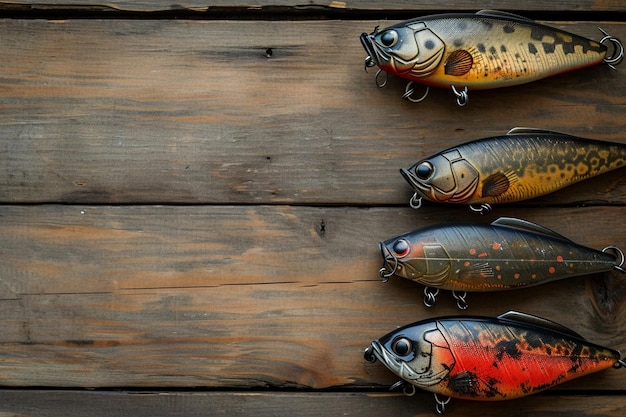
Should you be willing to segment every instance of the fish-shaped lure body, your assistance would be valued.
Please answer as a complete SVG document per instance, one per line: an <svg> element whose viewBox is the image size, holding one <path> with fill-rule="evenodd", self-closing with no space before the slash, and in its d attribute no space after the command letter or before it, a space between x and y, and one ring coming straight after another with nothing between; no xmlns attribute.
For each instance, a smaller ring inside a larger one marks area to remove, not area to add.
<svg viewBox="0 0 626 417"><path fill-rule="evenodd" d="M422 228L403 234L380 243L383 265L379 273L385 280L394 275L414 281L426 286L424 303L429 307L434 304L436 292L441 289L453 291L459 308L467 308L464 292L481 292L513 289L531 286L566 278L609 271L613 269L623 272L624 254L617 248L610 246L601 251L580 245L542 226L520 219L502 217L490 224L474 223L449 224Z"/></svg>
<svg viewBox="0 0 626 417"><path fill-rule="evenodd" d="M468 204L473 210L481 212L488 211L492 204L509 203L545 195L580 181L626 166L626 144L582 138L554 132L525 128L515 128L505 135L480 139L453 147L419 161L407 169L401 169L402 175L416 192L410 202L413 207L419 207L422 199L440 203Z"/></svg>
<svg viewBox="0 0 626 417"><path fill-rule="evenodd" d="M495 318L462 316L427 319L400 328L371 343L365 352L365 359L371 362L378 360L403 380L417 387L435 393L440 414L446 401L441 401L437 395L470 400L506 400L533 394L578 377L613 367L623 367L624 363L618 351L591 343L568 328L541 318L518 312L509 312Z"/></svg>
<svg viewBox="0 0 626 417"><path fill-rule="evenodd" d="M427 16L400 23L381 30L375 29L371 34L363 33L359 39L367 53L366 67L377 66L383 71L409 80L430 86L449 88L486 89L522 84L554 75L602 63L617 64L623 59L623 47L620 41L608 35L598 42L509 13L489 10L484 10L473 14L465 13L434 15ZM615 50L613 56L607 57L606 41L612 42ZM467 100L467 90L464 96L454 89L463 106Z"/></svg>

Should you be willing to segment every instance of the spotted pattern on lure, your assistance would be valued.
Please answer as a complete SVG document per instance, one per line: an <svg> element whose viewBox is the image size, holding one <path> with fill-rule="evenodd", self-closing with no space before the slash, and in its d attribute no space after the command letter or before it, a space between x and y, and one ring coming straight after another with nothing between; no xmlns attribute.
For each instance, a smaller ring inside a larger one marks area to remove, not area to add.
<svg viewBox="0 0 626 417"><path fill-rule="evenodd" d="M490 210L492 204L515 202L544 195L580 181L626 166L626 144L588 139L552 132L533 129L516 128L502 136L490 137L458 145L421 160L407 169L401 169L401 173L416 192L410 203L415 208L420 207L422 199L440 203L467 204L474 210L483 213Z"/></svg>
<svg viewBox="0 0 626 417"><path fill-rule="evenodd" d="M599 64L603 62L613 67L623 60L624 48L620 41L604 32L604 38L598 42L509 13L489 10L484 10L474 14L462 13L425 16L361 35L361 41L368 55L365 62L366 67L378 66L381 71L410 80L406 90L405 99L413 96L412 82L438 87L451 88L456 95L458 104L465 105L468 99L468 89L487 89L521 84L566 72ZM387 82L379 80L380 71L376 78L378 86L383 86ZM608 57L608 42L613 46L613 53ZM420 101L426 97L427 91L423 98L411 100Z"/></svg>
<svg viewBox="0 0 626 417"><path fill-rule="evenodd" d="M399 385L419 388L435 393L437 413L442 414L451 397L469 400L496 401L518 398L542 391L564 382L612 367L623 368L625 364L618 351L589 342L570 329L542 318L518 312L509 312L496 317L443 317L424 320L397 329L375 341L365 350L364 358L369 362L379 361L402 380Z"/></svg>
<svg viewBox="0 0 626 417"><path fill-rule="evenodd" d="M464 223L425 227L392 238L380 243L383 264L380 273L385 281L394 275L417 282L426 286L424 303L430 307L434 305L435 297L440 289L453 291L459 308L467 308L466 292L483 292L514 289L533 286L562 279L616 270L624 273L624 254L617 248L610 246L601 251L580 245L542 226L520 219L502 217L490 224L474 223Z"/></svg>

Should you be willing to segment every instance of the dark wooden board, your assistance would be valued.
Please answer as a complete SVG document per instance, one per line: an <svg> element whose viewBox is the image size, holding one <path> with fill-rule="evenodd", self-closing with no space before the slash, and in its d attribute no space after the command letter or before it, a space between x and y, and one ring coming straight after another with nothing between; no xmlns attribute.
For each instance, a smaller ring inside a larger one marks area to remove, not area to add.
<svg viewBox="0 0 626 417"><path fill-rule="evenodd" d="M4 9L9 10L28 7L32 10L49 9L62 7L67 8L82 8L142 11L183 10L195 10L201 12L209 11L213 8L226 7L255 9L277 7L289 7L297 9L317 8L369 10L468 10L473 11L487 8L485 1L471 0L464 0L443 3L433 0L415 2L404 0L377 1L367 0L337 1L317 1L299 2L291 0L247 0L243 1L225 0L213 0L207 1L191 0L175 3L164 0L118 0L110 2L93 0L70 0L14 1L2 0L0 4L0 10ZM497 1L497 8L504 10L563 11L565 5L561 2L545 0L540 1L518 2L511 0ZM566 10L587 12L592 11L624 11L624 5L618 0L576 0L567 3Z"/></svg>
<svg viewBox="0 0 626 417"><path fill-rule="evenodd" d="M332 416L371 416L424 417L434 415L433 400L430 394L420 393L410 398L401 394L336 392L332 393L305 393L289 392L283 393L257 392L113 392L55 391L26 390L22 391L5 391L0 391L0 416L65 417L69 415L88 415L92 417L116 417L120 416L151 417L156 415L185 417L208 416L258 417L281 416L317 417L321 414ZM626 396L564 395L538 395L530 398L508 402L481 403L464 401L455 401L449 405L448 414L458 417L472 417L478 415L487 417L535 415L561 415L575 417L587 417L622 416L626 411Z"/></svg>
<svg viewBox="0 0 626 417"><path fill-rule="evenodd" d="M543 128L594 138L626 142L626 97L626 71L613 71L604 65L522 86L486 92L472 92L468 108L458 108L450 91L436 90L420 105L400 99L405 83L393 78L383 90L374 85L374 74L363 71L364 53L358 35L388 21L238 22L77 20L56 22L3 19L0 23L0 107L0 153L5 163L0 175L0 201L12 203L66 203L323 204L377 205L405 204L412 192L397 171L421 158L464 141L501 134L518 125ZM548 204L595 203L626 204L626 187L622 170L539 201ZM597 22L561 24L570 31L598 39ZM626 40L626 24L601 24L609 32Z"/></svg>
<svg viewBox="0 0 626 417"><path fill-rule="evenodd" d="M435 309L422 306L422 286L395 278L383 285L377 273L382 261L376 242L414 228L456 220L490 221L494 217L481 218L468 212L430 208L417 212L407 208L333 208L245 206L131 206L113 207L47 206L0 206L0 278L0 322L3 330L0 336L0 384L7 386L142 387L302 387L306 388L357 387L394 383L394 377L379 364L366 364L361 354L371 341L399 326L431 316L460 314L449 294L442 294ZM561 322L593 341L618 349L626 349L626 325L622 318L626 308L623 276L582 278L501 294L470 294L468 313L493 316L514 308ZM523 217L552 228L575 241L599 249L610 244L626 247L623 230L614 223L623 213L623 208L535 209L526 211ZM570 389L626 390L626 372L611 370L567 384ZM496 215L520 215L519 210L501 209Z"/></svg>
<svg viewBox="0 0 626 417"><path fill-rule="evenodd" d="M423 307L421 285L397 279L381 283L379 241L417 227L454 221L491 222L499 216L520 217L547 226L581 244L600 249L610 244L626 249L623 225L626 185L623 169L524 204L496 208L494 213L481 218L460 207L427 206L417 211L406 206L411 192L397 169L459 142L503 133L515 126L529 126L626 143L626 71L599 66L519 87L472 93L468 108L458 108L450 91L433 90L425 103L413 104L400 99L405 83L393 78L383 90L374 86L374 73L363 71L365 53L358 40L360 33L395 22L383 20L300 20L296 12L319 9L328 16L379 16L391 11L479 10L486 4L470 0L451 3L390 1L310 2L302 7L286 1L186 3L173 5L162 1L123 1L107 4L88 1L0 2L0 17L18 11L39 19L0 19L0 369L0 416L294 415L433 416L433 396L421 391L411 398L386 391L397 379L379 363L365 363L362 350L373 340L403 324L432 316L456 314L496 315L512 309L539 315L571 327L593 342L626 351L626 278L621 274L589 276L523 290L494 294L470 294L468 312L459 312L450 294L440 294L436 308ZM495 403L454 401L448 412L456 416L511 415L623 416L626 409L626 372L611 368L523 400ZM561 11L588 21L546 23L599 40L598 26L626 40L626 24L617 19L625 10L621 1L520 2L500 1L498 8L558 18ZM111 17L125 11L172 11L188 9L210 19L211 11L242 11L242 20L175 20L159 14L126 17L160 16L160 20L70 19L66 16Z"/></svg>

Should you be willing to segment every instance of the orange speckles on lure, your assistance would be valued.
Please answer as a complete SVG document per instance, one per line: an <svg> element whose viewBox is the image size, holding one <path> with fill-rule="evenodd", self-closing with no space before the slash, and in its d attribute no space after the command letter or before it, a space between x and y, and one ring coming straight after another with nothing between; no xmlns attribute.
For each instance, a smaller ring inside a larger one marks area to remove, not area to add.
<svg viewBox="0 0 626 417"><path fill-rule="evenodd" d="M473 14L448 14L427 16L400 23L381 30L376 29L370 34L361 34L361 43L368 54L365 67L377 66L383 71L419 83L439 87L453 87L475 89L487 89L522 84L554 75L606 62L610 65L621 63L624 48L619 40L607 35L599 42L548 26L540 24L524 17L499 11L486 10ZM607 58L607 48L603 42L611 42L615 49L613 56ZM467 101L467 92L459 104L464 105Z"/></svg>
<svg viewBox="0 0 626 417"><path fill-rule="evenodd" d="M622 367L624 363L618 351L591 343L568 328L538 317L516 312L509 312L495 318L481 317L445 317L425 320L405 326L388 334L373 342L365 351L365 358L370 362L378 360L407 383L439 395L470 400L508 400L529 395L581 376L600 371L612 367ZM446 403L435 397L438 403L437 411L441 413Z"/></svg>
<svg viewBox="0 0 626 417"><path fill-rule="evenodd" d="M523 220L511 218L501 218L490 224L450 224L423 228L392 238L380 243L383 265L380 271L383 278L387 279L393 275L412 280L431 288L449 290L456 292L481 292L514 289L577 276L604 272L616 269L623 272L623 253L614 247L619 256L610 251L600 251L577 244L549 229ZM425 298L426 305L434 303L434 295L428 302Z"/></svg>
<svg viewBox="0 0 626 417"><path fill-rule="evenodd" d="M421 200L443 203L463 204L489 208L492 204L509 203L541 196L586 179L626 166L626 144L588 139L559 133L527 128L515 128L505 135L480 139L455 146L423 159L407 169L401 169L401 173L416 193L410 202L412 206L419 207Z"/></svg>

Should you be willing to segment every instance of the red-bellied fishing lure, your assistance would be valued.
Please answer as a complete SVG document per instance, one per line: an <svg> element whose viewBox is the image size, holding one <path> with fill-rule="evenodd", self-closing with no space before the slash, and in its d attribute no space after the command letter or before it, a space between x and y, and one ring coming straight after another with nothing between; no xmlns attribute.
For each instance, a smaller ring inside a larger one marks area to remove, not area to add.
<svg viewBox="0 0 626 417"><path fill-rule="evenodd" d="M409 168L399 170L416 192L409 202L413 208L420 208L422 199L433 202L455 204L468 204L472 210L484 214L491 210L491 204L511 203L544 195L589 178L626 166L626 144L582 138L555 132L526 128L514 128L505 135L480 139L455 146L421 160Z"/></svg>
<svg viewBox="0 0 626 417"><path fill-rule="evenodd" d="M403 97L415 102L423 101L428 93L428 86L451 88L460 107L468 103L468 89L488 89L521 84L606 62L612 69L623 60L624 52L622 42L602 30L604 37L598 42L509 13L484 9L474 14L466 13L444 14L427 16L400 23L381 30L377 28L370 34L364 33L359 37L368 55L365 60L365 67L379 66L379 71L376 75L376 82L379 87L386 85L386 77L381 80L380 73L392 74L409 80ZM413 99L415 82L426 85L426 91L422 97ZM612 54L608 55L607 43L613 46Z"/></svg>
<svg viewBox="0 0 626 417"><path fill-rule="evenodd" d="M612 367L623 368L626 364L618 351L588 342L582 336L563 326L539 317L517 312L508 312L495 318L485 317L445 317L429 319L405 326L374 341L365 351L364 357L369 362L380 361L391 371L402 379L397 385L402 385L413 390L417 387L435 393L436 412L442 415L451 397L462 399L492 401L512 399L529 395L576 378Z"/></svg>
<svg viewBox="0 0 626 417"><path fill-rule="evenodd" d="M522 288L562 279L614 270L625 273L624 266L625 260L623 252L615 246L609 246L600 251L577 244L545 227L520 219L501 217L490 224L472 223L460 223L426 227L392 238L380 243L383 265L379 273L385 282L394 275L426 285L424 302L427 307L434 306L439 289L451 290L459 308L467 309L466 292L484 292Z"/></svg>

